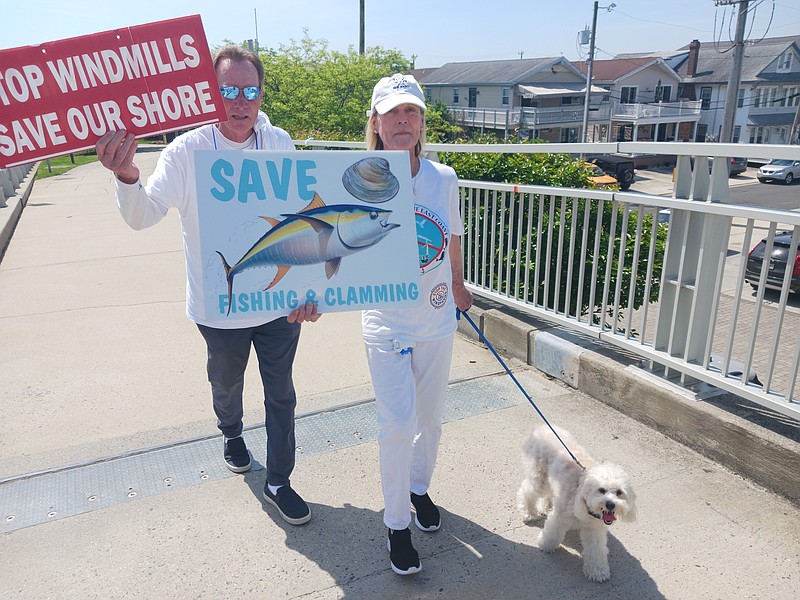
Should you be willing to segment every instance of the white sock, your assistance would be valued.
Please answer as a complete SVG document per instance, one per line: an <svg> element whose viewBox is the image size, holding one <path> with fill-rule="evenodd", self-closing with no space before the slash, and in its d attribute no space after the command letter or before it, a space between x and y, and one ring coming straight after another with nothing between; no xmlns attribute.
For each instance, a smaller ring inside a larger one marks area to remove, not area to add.
<svg viewBox="0 0 800 600"><path fill-rule="evenodd" d="M226 436L223 436L225 442L229 441L233 439L241 438L242 436L240 435L238 436L232 437L230 438Z"/></svg>
<svg viewBox="0 0 800 600"><path fill-rule="evenodd" d="M270 484L267 484L269 491L272 495L276 495L277 492L283 485L274 486Z"/></svg>

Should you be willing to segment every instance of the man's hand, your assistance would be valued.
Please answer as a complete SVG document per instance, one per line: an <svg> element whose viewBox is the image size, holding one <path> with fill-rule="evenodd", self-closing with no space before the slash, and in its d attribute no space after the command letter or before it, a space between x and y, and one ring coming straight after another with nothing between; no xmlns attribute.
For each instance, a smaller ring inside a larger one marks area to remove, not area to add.
<svg viewBox="0 0 800 600"><path fill-rule="evenodd" d="M133 133L123 130L118 131L111 131L103 135L96 144L96 151L98 159L104 167L112 171L121 182L128 184L134 184L139 180L140 172L138 168L133 162L134 157L138 147L138 143Z"/></svg>
<svg viewBox="0 0 800 600"><path fill-rule="evenodd" d="M313 302L307 302L307 303L291 312L287 317L288 323L303 323L304 321L315 322L322 316L318 311L317 303Z"/></svg>

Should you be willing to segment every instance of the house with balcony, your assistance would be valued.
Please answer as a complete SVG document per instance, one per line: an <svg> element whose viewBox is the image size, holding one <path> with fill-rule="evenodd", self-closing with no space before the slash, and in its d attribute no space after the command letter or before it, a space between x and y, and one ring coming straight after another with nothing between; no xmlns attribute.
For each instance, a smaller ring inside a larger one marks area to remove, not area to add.
<svg viewBox="0 0 800 600"><path fill-rule="evenodd" d="M769 38L745 44L732 141L738 143L789 144L798 142L798 123L800 115L800 37ZM701 101L701 114L693 141L718 141L722 130L727 92L733 61L729 42L702 43L695 40L681 51L680 62L675 70L682 79L679 95L684 98Z"/></svg>
<svg viewBox="0 0 800 600"><path fill-rule="evenodd" d="M455 122L467 130L496 133L502 136L534 137L551 142L581 142L586 92L586 77L564 57L527 59L448 63L431 72L415 73L423 85L428 101L440 100L447 105ZM593 118L597 118L606 90L594 85L589 95ZM608 114L601 116L607 121Z"/></svg>
<svg viewBox="0 0 800 600"><path fill-rule="evenodd" d="M607 121L590 119L588 141L676 141L693 139L695 129L700 117L700 102L683 100L677 96L682 79L663 58L647 56L594 61L592 71L592 85L606 89L600 113L609 115ZM572 63L585 75L589 66L585 60Z"/></svg>

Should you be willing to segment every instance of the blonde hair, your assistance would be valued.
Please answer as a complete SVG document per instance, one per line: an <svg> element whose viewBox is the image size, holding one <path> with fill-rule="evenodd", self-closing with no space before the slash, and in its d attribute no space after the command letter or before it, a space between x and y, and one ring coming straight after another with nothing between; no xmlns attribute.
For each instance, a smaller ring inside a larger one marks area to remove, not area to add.
<svg viewBox="0 0 800 600"><path fill-rule="evenodd" d="M378 115L377 111L373 109L368 119L365 130L365 140L368 150L383 150L384 146L383 141L378 134L374 122ZM423 147L426 141L426 132L425 111L421 110L422 118L422 126L420 132L419 138L414 149L414 155L419 157L422 152Z"/></svg>

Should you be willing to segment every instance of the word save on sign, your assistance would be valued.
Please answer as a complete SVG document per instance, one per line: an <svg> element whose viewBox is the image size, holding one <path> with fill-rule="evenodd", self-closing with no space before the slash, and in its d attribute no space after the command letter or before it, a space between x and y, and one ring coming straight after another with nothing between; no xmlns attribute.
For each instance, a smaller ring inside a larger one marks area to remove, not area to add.
<svg viewBox="0 0 800 600"><path fill-rule="evenodd" d="M36 46L0 51L0 168L93 147L99 137L112 130L126 129L141 137L223 120L225 115L200 16L188 17L95 34Z"/></svg>

